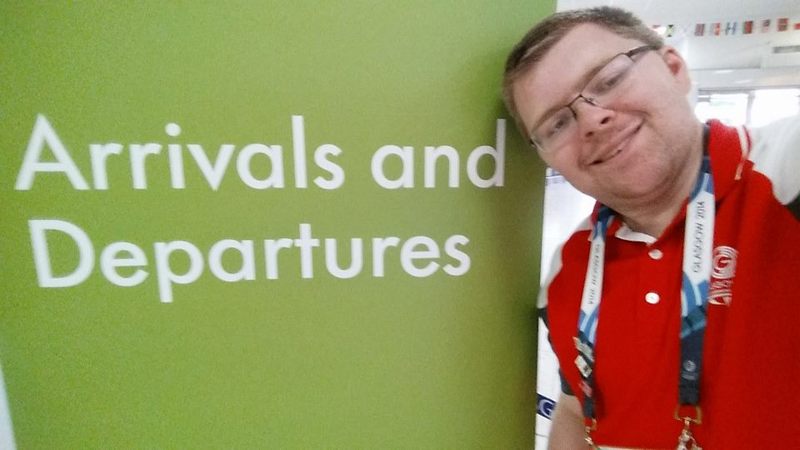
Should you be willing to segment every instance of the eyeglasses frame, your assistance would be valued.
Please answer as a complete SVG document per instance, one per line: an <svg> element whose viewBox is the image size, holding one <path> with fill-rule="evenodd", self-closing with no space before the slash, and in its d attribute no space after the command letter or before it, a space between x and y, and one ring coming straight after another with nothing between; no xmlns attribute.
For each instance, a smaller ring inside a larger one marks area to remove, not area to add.
<svg viewBox="0 0 800 450"><path fill-rule="evenodd" d="M647 51L658 51L660 47L650 44L645 44L634 48L624 52L618 53L610 58L595 71L595 74L600 72L614 60L620 56L625 56L635 63L634 56ZM585 96L584 97L583 92L592 81L594 77L594 74L587 82L585 86L581 90L572 100L562 107L555 111L559 111L565 107L569 109L575 119L577 120L577 113L573 108L574 103L581 98L588 104L597 107L601 107L594 98ZM529 138L529 144L535 149L544 151L544 147L536 142L532 134ZM540 121L539 125L532 129L536 129L551 116L547 116Z"/></svg>

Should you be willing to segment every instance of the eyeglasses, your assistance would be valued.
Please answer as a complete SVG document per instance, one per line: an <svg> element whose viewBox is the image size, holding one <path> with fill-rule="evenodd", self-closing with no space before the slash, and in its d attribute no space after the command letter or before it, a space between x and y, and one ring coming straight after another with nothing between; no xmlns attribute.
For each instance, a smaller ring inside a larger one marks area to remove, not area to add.
<svg viewBox="0 0 800 450"><path fill-rule="evenodd" d="M652 45L644 45L616 55L593 75L584 88L572 101L544 118L533 130L530 140L531 145L546 153L551 153L566 144L578 130L577 113L573 107L576 101L583 99L586 103L598 107L605 107L613 103L625 90L625 83L629 78L636 61L634 57L647 51L659 49Z"/></svg>

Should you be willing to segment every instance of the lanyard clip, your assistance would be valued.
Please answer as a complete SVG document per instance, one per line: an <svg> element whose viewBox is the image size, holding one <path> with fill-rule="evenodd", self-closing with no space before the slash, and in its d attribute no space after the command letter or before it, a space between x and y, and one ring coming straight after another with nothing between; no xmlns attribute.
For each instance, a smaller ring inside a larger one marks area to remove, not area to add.
<svg viewBox="0 0 800 450"><path fill-rule="evenodd" d="M597 420L594 418L585 418L585 435L584 439L588 446L593 449L597 449L598 448L595 444L591 436L591 432L597 430Z"/></svg>
<svg viewBox="0 0 800 450"><path fill-rule="evenodd" d="M701 450L703 449L699 446L690 429L691 425L694 424L698 425L702 423L702 413L701 408L697 405L679 405L676 408L674 416L676 420L682 421L684 425L681 433L678 439L678 445L675 450ZM683 415L679 412L683 406L688 407L695 406L695 414L693 418L691 414Z"/></svg>
<svg viewBox="0 0 800 450"><path fill-rule="evenodd" d="M674 418L679 421L683 421L686 426L693 424L700 425L702 422L702 411L699 405L677 405L674 414ZM694 418L692 415L688 414L685 415L681 413L681 409L694 406L695 410Z"/></svg>

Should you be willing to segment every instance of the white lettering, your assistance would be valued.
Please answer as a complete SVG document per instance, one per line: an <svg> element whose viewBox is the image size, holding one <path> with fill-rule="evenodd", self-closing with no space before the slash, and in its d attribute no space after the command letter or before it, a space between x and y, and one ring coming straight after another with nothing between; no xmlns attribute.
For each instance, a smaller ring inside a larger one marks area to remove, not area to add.
<svg viewBox="0 0 800 450"><path fill-rule="evenodd" d="M242 181L249 186L255 189L280 188L284 188L284 177L283 168L282 147L277 145L269 146L262 144L250 144L243 148L237 158L237 170ZM271 166L270 176L262 180L256 179L253 175L250 169L250 161L255 154L260 154L264 155L270 160Z"/></svg>
<svg viewBox="0 0 800 450"><path fill-rule="evenodd" d="M64 146L46 117L40 114L37 118L27 147L22 165L15 184L15 190L30 190L34 181L34 175L38 172L61 172L65 174L75 190L88 190L89 186L83 177ZM57 162L44 162L40 161L45 144L49 147Z"/></svg>
<svg viewBox="0 0 800 450"><path fill-rule="evenodd" d="M294 245L300 248L301 256L301 273L303 278L313 278L313 256L312 249L320 246L320 242L319 239L313 238L311 234L311 228L310 224L302 223L299 227L299 238L294 240Z"/></svg>
<svg viewBox="0 0 800 450"><path fill-rule="evenodd" d="M273 280L278 279L279 275L279 269L278 254L281 249L287 249L293 247L293 240L288 238L276 239L278 240L268 239L264 241L265 253L266 275L268 279Z"/></svg>
<svg viewBox="0 0 800 450"><path fill-rule="evenodd" d="M459 276L463 275L469 271L471 264L471 260L469 255L459 249L458 246L465 246L469 243L469 239L463 235L453 235L445 241L445 253L459 262L460 264L456 266L451 264L448 264L443 267L444 272L452 276Z"/></svg>
<svg viewBox="0 0 800 450"><path fill-rule="evenodd" d="M123 149L123 145L118 143L107 143L105 144L90 144L90 150L94 188L100 190L107 190L108 188L107 170L106 161L109 155L113 154L120 155Z"/></svg>
<svg viewBox="0 0 800 450"><path fill-rule="evenodd" d="M159 288L159 297L162 303L169 303L173 302L172 284L190 284L197 280L203 271L203 257L199 249L189 242L183 241L174 241L170 242L156 242L154 246L155 254L156 270ZM184 274L175 273L170 266L170 257L172 252L180 251L186 254L189 259L189 267Z"/></svg>
<svg viewBox="0 0 800 450"><path fill-rule="evenodd" d="M439 266L438 263L431 261L421 268L415 266L413 261L421 259L438 259L440 255L438 246L434 240L425 236L417 236L409 239L405 242L401 248L401 265L406 272L415 277L426 277L435 273ZM421 250L417 250L416 247L421 247Z"/></svg>
<svg viewBox="0 0 800 450"><path fill-rule="evenodd" d="M212 165L205 151L201 145L197 144L187 144L190 153L197 164L212 190L217 191L235 150L235 146L231 144L222 144L219 149L217 156ZM239 168L240 173L245 169ZM280 146L277 151L280 152ZM249 174L249 165L247 173Z"/></svg>
<svg viewBox="0 0 800 450"><path fill-rule="evenodd" d="M117 268L122 267L142 267L148 264L145 254L141 248L130 242L115 242L106 247L101 253L100 260L100 266L102 274L113 284L123 287L129 287L137 285L143 282L148 276L148 272L138 268L133 274L127 277L123 277L118 273ZM117 257L121 253L127 253L129 257Z"/></svg>
<svg viewBox="0 0 800 450"><path fill-rule="evenodd" d="M467 173L470 180L475 186L482 188L486 188L494 186L501 187L504 185L504 166L505 144L505 119L498 119L496 126L496 142L495 147L488 146L480 146L476 148L470 153L467 163ZM494 173L487 179L481 178L478 172L478 162L484 156L489 156L494 162Z"/></svg>
<svg viewBox="0 0 800 450"><path fill-rule="evenodd" d="M307 188L306 148L305 143L305 139L304 120L303 116L295 115L292 119L293 152L294 160L295 182L295 187L300 188Z"/></svg>
<svg viewBox="0 0 800 450"><path fill-rule="evenodd" d="M340 148L332 144L323 144L317 148L314 155L315 163L318 167L326 171L331 175L331 179L325 179L319 176L314 179L315 184L321 188L328 190L336 189L341 187L345 180L345 173L341 167L327 158L328 155L338 156L343 152Z"/></svg>
<svg viewBox="0 0 800 450"><path fill-rule="evenodd" d="M228 282L235 282L243 280L255 280L255 269L254 246L251 240L240 241L227 239L217 242L211 248L208 255L208 263L210 271L220 280ZM240 254L242 262L241 268L236 272L228 272L224 267L222 263L222 256L227 250L232 250L236 251Z"/></svg>
<svg viewBox="0 0 800 450"><path fill-rule="evenodd" d="M167 158L161 163L168 165L171 189L185 189L187 183L185 165L186 151L192 156L198 168L213 191L218 190L234 156L240 181L249 187L256 189L284 188L286 184L283 150L283 146L254 143L245 146L237 153L236 145L227 143L221 144L215 157L211 157L201 144L183 144L169 141L163 144L154 142L124 144L113 142L88 144L93 178L93 188L99 190L109 190L108 160L111 155L120 155L127 150L132 187L137 190L148 189L148 162L152 155L160 155L166 147ZM46 116L38 115L35 122L15 184L15 190L31 190L37 173L59 172L64 174L74 189L85 190L91 189ZM314 152L314 162L321 173L312 180L320 189L331 190L340 188L345 180L345 171L334 160L344 152L340 147L330 143L320 145ZM306 140L303 116L295 115L292 119L292 129L295 187L303 189L308 187L308 170L306 158ZM399 183L403 187L413 187L413 148L408 147L399 151L404 166L399 180L388 180L382 172L382 160L392 152L374 160L373 164L378 172L378 179L391 185ZM182 132L180 124L169 122L163 129L169 138L179 138ZM266 156L269 164L253 164L256 155ZM49 149L52 156L43 155L45 148Z"/></svg>
<svg viewBox="0 0 800 450"><path fill-rule="evenodd" d="M168 154L170 166L171 186L175 189L185 189L185 182L182 145L175 143L172 144L168 144ZM175 123L168 123L165 127L165 131L169 136L176 137L180 135L181 129L179 125Z"/></svg>
<svg viewBox="0 0 800 450"><path fill-rule="evenodd" d="M181 240L153 243L154 271L161 303L171 303L174 299L174 286L192 284L204 274L206 264L210 273L219 280L230 283L256 280L255 241L224 239L211 245L206 254L193 243ZM78 226L62 220L44 219L28 221L39 287L66 287L75 286L86 281L93 271L95 258L94 248L88 235ZM400 248L392 259L399 260L403 273L418 278L433 276L440 268L449 276L462 276L470 270L471 260L464 248L470 241L465 235L452 235L443 243L444 255L452 260L443 260L441 248L433 238L426 236L414 236L404 241L394 236L372 238L372 271L375 278L385 277L388 248ZM99 254L99 271L111 284L123 287L138 286L149 278L148 258L141 247L131 242L120 241L109 244ZM322 240L313 236L311 224L301 222L297 238L265 239L263 246L266 278L271 281L279 278L279 253L292 250L292 258L300 256L299 275L304 279L314 278L314 253ZM327 274L340 279L354 278L363 272L365 258L364 239L350 238L349 263L344 264L339 260L342 254L337 238L325 238L323 249ZM50 248L58 248L60 257L65 259L64 244L65 238L78 248L77 262L62 259L58 264L53 264ZM224 264L238 257L242 261L235 270ZM60 268L70 267L69 273L55 275L53 267ZM64 236L52 236L52 231L60 231Z"/></svg>
<svg viewBox="0 0 800 450"><path fill-rule="evenodd" d="M146 158L150 155L159 154L161 150L162 146L156 143L148 143L144 144L130 144L129 148L130 152L131 169L134 189L147 189L147 183L145 163Z"/></svg>
<svg viewBox="0 0 800 450"><path fill-rule="evenodd" d="M414 175L413 148L408 146L402 148L395 145L383 145L373 156L371 162L372 177L380 186L386 189L413 188L414 184ZM397 179L391 180L385 175L385 161L390 155L399 158L401 163L401 174Z"/></svg>
<svg viewBox="0 0 800 450"><path fill-rule="evenodd" d="M393 237L377 238L373 238L372 242L373 250L373 276L378 277L383 277L385 273L384 264L385 250L390 247L395 247L399 246L400 240L398 237L391 236Z"/></svg>
<svg viewBox="0 0 800 450"><path fill-rule="evenodd" d="M459 156L456 150L450 146L441 146L437 147L429 146L425 146L424 173L424 187L429 188L435 187L436 171L436 161L443 156L448 160L448 186L452 188L459 188Z"/></svg>
<svg viewBox="0 0 800 450"><path fill-rule="evenodd" d="M329 273L334 276L341 279L353 278L360 273L363 267L363 243L362 239L356 238L351 239L351 262L349 267L344 269L339 266L337 257L338 253L337 239L324 239L325 245L325 253L326 267Z"/></svg>
<svg viewBox="0 0 800 450"><path fill-rule="evenodd" d="M87 279L94 267L94 251L91 241L84 231L72 223L60 220L29 220L29 228L38 283L40 287L66 287L78 285ZM53 275L50 255L45 234L48 231L59 231L69 236L77 246L79 254L78 265L71 273L58 277Z"/></svg>

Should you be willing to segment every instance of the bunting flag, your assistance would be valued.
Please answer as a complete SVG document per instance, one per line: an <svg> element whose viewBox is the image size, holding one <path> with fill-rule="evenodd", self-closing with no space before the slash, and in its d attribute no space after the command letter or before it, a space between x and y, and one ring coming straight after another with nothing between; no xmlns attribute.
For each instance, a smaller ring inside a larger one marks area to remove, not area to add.
<svg viewBox="0 0 800 450"><path fill-rule="evenodd" d="M705 32L705 23L700 23L695 25L695 30L694 35L697 36L704 36Z"/></svg>
<svg viewBox="0 0 800 450"><path fill-rule="evenodd" d="M754 19L713 22L694 23L694 37L750 35L757 33L786 32L793 32L800 31L800 17L782 17L778 18ZM670 38L676 36L681 31L683 36L689 35L692 31L691 25L672 24L666 25L652 25L652 27L658 34L666 38Z"/></svg>

